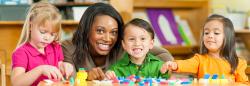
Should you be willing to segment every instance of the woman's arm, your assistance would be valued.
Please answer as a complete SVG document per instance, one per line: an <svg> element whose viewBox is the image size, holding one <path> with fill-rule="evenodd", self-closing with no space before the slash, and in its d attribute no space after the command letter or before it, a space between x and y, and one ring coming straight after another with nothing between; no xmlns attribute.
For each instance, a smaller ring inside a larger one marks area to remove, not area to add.
<svg viewBox="0 0 250 86"><path fill-rule="evenodd" d="M73 60L73 54L75 50L75 49L74 45L73 45L71 40L66 40L64 41L63 41L61 46L63 51L64 59L63 61L65 62L72 63L70 64L74 65Z"/></svg>
<svg viewBox="0 0 250 86"><path fill-rule="evenodd" d="M169 53L169 51L164 48L156 46L154 46L153 49L150 50L150 54L151 53L157 57L158 57L165 62L169 61L173 61L174 60L173 56Z"/></svg>

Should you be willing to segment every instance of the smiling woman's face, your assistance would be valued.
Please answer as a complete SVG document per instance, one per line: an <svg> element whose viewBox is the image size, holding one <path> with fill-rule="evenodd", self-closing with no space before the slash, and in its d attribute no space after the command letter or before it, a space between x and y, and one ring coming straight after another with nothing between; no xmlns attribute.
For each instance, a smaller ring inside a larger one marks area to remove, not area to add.
<svg viewBox="0 0 250 86"><path fill-rule="evenodd" d="M107 55L114 46L117 41L118 33L118 25L116 20L111 17L107 15L99 15L97 16L96 16L92 26L91 28L89 42L90 40L91 50L91 54L98 55Z"/></svg>

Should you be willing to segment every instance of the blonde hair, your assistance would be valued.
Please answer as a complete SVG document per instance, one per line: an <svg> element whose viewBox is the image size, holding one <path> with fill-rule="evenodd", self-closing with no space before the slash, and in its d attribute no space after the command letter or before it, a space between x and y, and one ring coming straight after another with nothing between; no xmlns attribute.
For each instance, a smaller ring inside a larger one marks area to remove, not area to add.
<svg viewBox="0 0 250 86"><path fill-rule="evenodd" d="M46 23L47 22L51 23L53 27L53 31L54 29L57 33L57 35L54 41L59 42L61 38L61 16L58 9L54 6L46 2L40 2L32 4L27 14L26 19L24 23L20 38L16 48L20 47L21 46L30 40L30 34L31 24L35 24L39 26L44 26Z"/></svg>

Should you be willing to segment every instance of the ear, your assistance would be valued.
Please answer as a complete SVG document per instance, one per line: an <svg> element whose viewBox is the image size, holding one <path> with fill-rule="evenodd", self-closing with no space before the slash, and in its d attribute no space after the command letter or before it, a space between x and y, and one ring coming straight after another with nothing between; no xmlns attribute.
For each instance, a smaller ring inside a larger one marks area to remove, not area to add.
<svg viewBox="0 0 250 86"><path fill-rule="evenodd" d="M29 30L31 33L32 28L34 28L34 25L30 20L29 25Z"/></svg>
<svg viewBox="0 0 250 86"><path fill-rule="evenodd" d="M153 38L150 42L149 47L149 49L152 49L154 46L154 40Z"/></svg>
<svg viewBox="0 0 250 86"><path fill-rule="evenodd" d="M124 50L126 47L124 43L124 40L122 40L122 46Z"/></svg>

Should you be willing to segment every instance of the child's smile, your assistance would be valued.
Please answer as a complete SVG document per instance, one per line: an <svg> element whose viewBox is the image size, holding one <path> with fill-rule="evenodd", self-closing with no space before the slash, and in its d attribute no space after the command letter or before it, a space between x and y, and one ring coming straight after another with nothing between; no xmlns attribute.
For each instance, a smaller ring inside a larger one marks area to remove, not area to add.
<svg viewBox="0 0 250 86"><path fill-rule="evenodd" d="M140 27L132 25L128 25L130 26L127 26L124 32L124 38L122 42L123 48L128 52L131 57L138 59L143 59L145 58L147 53L153 46L153 41L150 35L147 31Z"/></svg>
<svg viewBox="0 0 250 86"><path fill-rule="evenodd" d="M136 54L140 54L141 53L143 49L139 48L136 48L132 49L133 53Z"/></svg>
<svg viewBox="0 0 250 86"><path fill-rule="evenodd" d="M204 44L209 51L214 52L218 52L222 46L223 45L224 37L224 31L223 27L224 28L222 23L220 21L214 20L212 21L211 21L206 24L205 23L204 29L204 33L203 31L204 37L203 36Z"/></svg>

